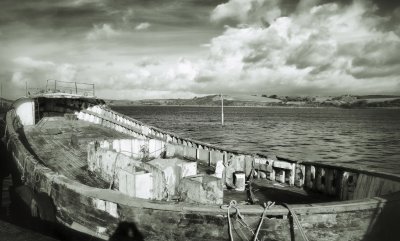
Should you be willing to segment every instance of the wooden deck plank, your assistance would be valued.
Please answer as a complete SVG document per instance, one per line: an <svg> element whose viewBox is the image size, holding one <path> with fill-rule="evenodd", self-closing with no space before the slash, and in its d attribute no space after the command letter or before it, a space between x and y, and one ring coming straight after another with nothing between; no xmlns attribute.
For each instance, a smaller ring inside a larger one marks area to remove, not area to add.
<svg viewBox="0 0 400 241"><path fill-rule="evenodd" d="M89 186L104 187L108 186L105 182L87 171L87 143L97 139L114 138L132 138L131 136L97 125L80 120L68 120L62 117L51 117L44 121L39 125L26 128L25 131L26 139L34 152L44 164L53 170L62 174L71 179L79 180ZM75 135L79 141L79 146L71 145L71 136Z"/></svg>

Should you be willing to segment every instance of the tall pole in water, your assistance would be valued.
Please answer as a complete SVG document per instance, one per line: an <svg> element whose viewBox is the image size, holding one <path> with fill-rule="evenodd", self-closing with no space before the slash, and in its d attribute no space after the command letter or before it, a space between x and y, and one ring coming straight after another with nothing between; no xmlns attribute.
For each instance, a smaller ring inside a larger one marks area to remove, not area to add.
<svg viewBox="0 0 400 241"><path fill-rule="evenodd" d="M224 95L220 94L221 100L221 124L223 127L224 123L224 116L223 101L223 96Z"/></svg>

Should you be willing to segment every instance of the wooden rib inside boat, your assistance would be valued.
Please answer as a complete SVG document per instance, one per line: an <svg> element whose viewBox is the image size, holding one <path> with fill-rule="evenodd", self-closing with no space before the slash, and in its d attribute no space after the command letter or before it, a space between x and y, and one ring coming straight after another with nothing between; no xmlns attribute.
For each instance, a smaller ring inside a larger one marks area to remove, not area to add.
<svg viewBox="0 0 400 241"><path fill-rule="evenodd" d="M7 114L5 142L15 167L13 174L16 188L24 191L24 201L38 217L102 239L107 239L113 236L122 223L133 224L146 240L359 240L375 240L383 235L392 227L392 218L400 218L400 177L394 174L308 161L297 161L254 153L243 153L180 137L174 134L142 123L132 118L116 112L107 107L102 100L91 97L61 93L44 94L18 99Z"/></svg>

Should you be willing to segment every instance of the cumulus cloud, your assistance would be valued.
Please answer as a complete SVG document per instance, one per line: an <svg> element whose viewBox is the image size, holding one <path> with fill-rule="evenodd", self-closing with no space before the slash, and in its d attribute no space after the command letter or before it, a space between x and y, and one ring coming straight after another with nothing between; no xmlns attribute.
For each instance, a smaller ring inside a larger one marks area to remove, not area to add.
<svg viewBox="0 0 400 241"><path fill-rule="evenodd" d="M222 34L211 39L207 46L209 51L207 58L191 59L184 58L167 63L150 58L137 61L133 67L111 75L109 83L114 83L112 87L117 89L134 88L156 91L184 91L201 94L220 92L233 93L242 93L271 91L284 94L326 94L359 93L372 93L377 91L390 92L399 87L400 57L398 50L400 40L395 31L379 28L389 19L376 14L377 8L370 2L358 1L345 5L333 2L323 4L316 1L300 1L290 14L284 16L279 1L252 0L248 1L232 0L216 7L211 14L212 21L228 24Z"/></svg>
<svg viewBox="0 0 400 241"><path fill-rule="evenodd" d="M57 64L51 61L40 60L29 57L19 57L13 60L14 65L13 70L11 81L13 85L20 88L25 86L26 82L29 87L39 88L43 86L47 79L55 79L63 81L75 81L78 70L77 66L67 63Z"/></svg>
<svg viewBox="0 0 400 241"><path fill-rule="evenodd" d="M151 25L151 24L147 22L144 22L139 24L134 28L137 30L144 30L148 29Z"/></svg>
<svg viewBox="0 0 400 241"><path fill-rule="evenodd" d="M170 63L164 62L160 63L149 60L140 61L127 69L114 74L110 78L110 82L113 88L125 89L128 88L134 89L138 88L143 89L161 91L190 91L198 72L197 66L193 63L183 58L182 58Z"/></svg>
<svg viewBox="0 0 400 241"><path fill-rule="evenodd" d="M400 7L383 7L370 1L298 0L235 0L223 1L205 0L185 1L178 5L176 1L150 1L147 5L140 2L128 4L123 1L95 1L91 0L61 1L41 1L37 5L25 0L16 5L10 0L0 2L1 9L7 9L0 16L0 33L4 44L0 45L0 75L16 86L23 87L25 82L32 85L43 85L46 79L95 82L99 94L109 98L178 97L215 93L250 92L275 92L279 94L319 94L366 93L393 93L399 90L400 84L400 38Z"/></svg>
<svg viewBox="0 0 400 241"><path fill-rule="evenodd" d="M223 34L212 39L210 47L210 53L205 69L198 76L197 83L208 82L217 84L221 82L228 83L225 88L229 91L239 90L248 91L255 91L261 88L271 88L278 91L305 94L315 91L337 93L350 91L355 93L364 92L380 90L389 92L398 87L400 72L400 52L394 49L399 49L400 39L393 29L384 29L380 27L391 19L377 14L377 8L373 3L366 1L354 1L350 4L345 5L333 2L329 3L318 3L321 1L300 1L294 11L286 16L281 16L280 6L277 1L251 0L232 0L218 6L212 11L211 20L225 23L229 20L230 27L227 27Z"/></svg>
<svg viewBox="0 0 400 241"><path fill-rule="evenodd" d="M231 0L226 3L218 5L213 11L211 15L211 20L217 22L230 22L246 24L249 23L255 23L257 22L261 24L271 23L277 18L281 16L281 10L279 6L279 0Z"/></svg>
<svg viewBox="0 0 400 241"><path fill-rule="evenodd" d="M96 40L107 39L115 37L120 35L120 33L113 28L112 25L104 23L105 24L95 25L94 25L92 30L91 30L87 33L86 38L89 40Z"/></svg>
<svg viewBox="0 0 400 241"><path fill-rule="evenodd" d="M37 69L42 70L52 68L56 65L54 63L50 61L36 60L26 56L24 57L18 57L13 60L13 61L17 66L18 68L33 69Z"/></svg>

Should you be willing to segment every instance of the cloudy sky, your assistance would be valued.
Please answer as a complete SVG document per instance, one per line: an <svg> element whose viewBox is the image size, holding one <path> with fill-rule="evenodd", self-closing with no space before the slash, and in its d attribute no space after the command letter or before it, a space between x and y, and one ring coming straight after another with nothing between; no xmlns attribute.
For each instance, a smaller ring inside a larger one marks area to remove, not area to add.
<svg viewBox="0 0 400 241"><path fill-rule="evenodd" d="M42 87L48 79L94 83L99 97L121 99L163 98L183 98L215 93L234 94L329 95L348 94L400 94L400 7L398 1L372 0L337 1L307 0L134 0L0 0L0 77L3 84L3 96L14 99L25 92L25 82L30 87Z"/></svg>

